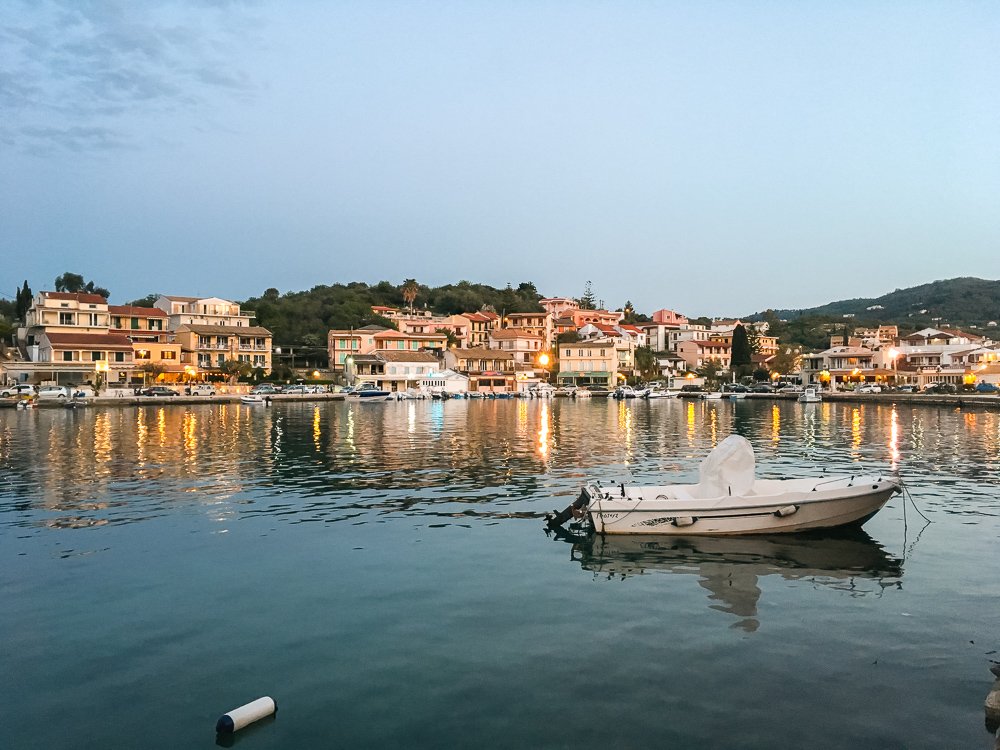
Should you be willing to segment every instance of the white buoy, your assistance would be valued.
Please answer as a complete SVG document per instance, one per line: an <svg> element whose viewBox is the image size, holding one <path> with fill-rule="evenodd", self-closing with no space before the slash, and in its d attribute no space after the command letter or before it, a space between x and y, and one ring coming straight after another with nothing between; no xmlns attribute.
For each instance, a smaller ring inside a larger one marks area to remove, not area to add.
<svg viewBox="0 0 1000 750"><path fill-rule="evenodd" d="M230 711L219 718L216 725L216 732L226 734L235 732L250 724L277 712L276 702L270 697L264 696Z"/></svg>

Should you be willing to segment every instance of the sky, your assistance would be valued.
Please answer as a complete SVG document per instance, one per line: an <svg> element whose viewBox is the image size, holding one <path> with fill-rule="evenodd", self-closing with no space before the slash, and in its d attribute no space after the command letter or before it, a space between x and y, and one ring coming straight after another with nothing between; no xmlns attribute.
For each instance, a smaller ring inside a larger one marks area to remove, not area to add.
<svg viewBox="0 0 1000 750"><path fill-rule="evenodd" d="M338 282L416 279L431 286L466 280L499 286L532 280L546 296L581 296L587 280L607 307L670 308L692 316L746 314L768 308L803 308L958 276L1000 279L1000 3L892 1L684 2L318 2L0 0L0 293L9 297L25 278L37 293L69 270L108 288L117 304L154 292L245 299L273 286L285 293Z"/></svg>

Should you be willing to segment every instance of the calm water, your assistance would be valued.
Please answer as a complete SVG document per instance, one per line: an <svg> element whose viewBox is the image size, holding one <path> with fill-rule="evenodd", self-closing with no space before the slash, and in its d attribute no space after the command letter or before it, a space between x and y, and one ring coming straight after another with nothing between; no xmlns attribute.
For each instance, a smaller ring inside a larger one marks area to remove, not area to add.
<svg viewBox="0 0 1000 750"><path fill-rule="evenodd" d="M0 411L0 748L206 748L215 746L214 719L228 709L267 693L279 700L279 716L236 737L245 748L378 747L989 748L982 709L1000 642L1000 414L940 409L842 404L558 401L241 406ZM596 474L661 483L676 473L693 480L701 456L733 430L754 442L760 475L807 475L818 463L832 470L899 468L930 525L897 497L858 534L799 538L633 541L557 538L543 533L541 515L571 502L583 477Z"/></svg>

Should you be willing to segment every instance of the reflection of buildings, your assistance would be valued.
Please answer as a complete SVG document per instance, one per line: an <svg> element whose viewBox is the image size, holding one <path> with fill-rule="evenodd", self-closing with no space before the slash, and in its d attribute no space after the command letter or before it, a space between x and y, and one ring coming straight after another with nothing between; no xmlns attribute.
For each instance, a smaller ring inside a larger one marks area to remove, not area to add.
<svg viewBox="0 0 1000 750"><path fill-rule="evenodd" d="M884 588L898 584L903 572L901 561L891 556L864 531L859 530L828 536L805 534L767 537L726 537L668 538L652 536L606 537L595 535L564 539L573 542L572 558L586 570L611 578L622 578L654 572L698 575L699 585L709 591L709 608L742 618L735 626L751 632L759 628L758 605L761 594L759 579L775 574L786 580L810 579L817 584L849 591L852 595L881 593Z"/></svg>

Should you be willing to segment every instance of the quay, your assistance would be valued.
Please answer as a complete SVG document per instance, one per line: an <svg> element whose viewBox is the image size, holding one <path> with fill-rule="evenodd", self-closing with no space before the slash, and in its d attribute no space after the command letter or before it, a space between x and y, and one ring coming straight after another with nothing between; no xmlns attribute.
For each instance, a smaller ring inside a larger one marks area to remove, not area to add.
<svg viewBox="0 0 1000 750"><path fill-rule="evenodd" d="M119 407L157 405L240 404L241 394L218 394L214 396L157 396L113 395L107 396L102 394L99 398L90 397L77 401L83 407ZM343 401L347 397L341 393L320 393L318 394L274 394L268 395L272 402L298 402ZM70 403L63 399L53 399L49 400L36 400L34 408L67 408ZM15 408L18 399L10 398L1 398L0 408Z"/></svg>

